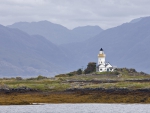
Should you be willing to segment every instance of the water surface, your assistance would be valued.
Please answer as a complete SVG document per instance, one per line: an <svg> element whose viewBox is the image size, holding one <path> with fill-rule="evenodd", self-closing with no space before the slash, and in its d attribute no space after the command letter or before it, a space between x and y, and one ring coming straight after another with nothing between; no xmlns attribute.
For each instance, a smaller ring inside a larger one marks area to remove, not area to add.
<svg viewBox="0 0 150 113"><path fill-rule="evenodd" d="M0 113L150 113L150 104L45 104L43 105L18 105L4 106L0 106Z"/></svg>

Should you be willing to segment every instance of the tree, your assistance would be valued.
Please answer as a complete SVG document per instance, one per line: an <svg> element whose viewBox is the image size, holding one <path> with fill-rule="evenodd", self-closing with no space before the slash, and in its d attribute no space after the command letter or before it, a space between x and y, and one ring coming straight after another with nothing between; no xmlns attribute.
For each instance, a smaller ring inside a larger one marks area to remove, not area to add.
<svg viewBox="0 0 150 113"><path fill-rule="evenodd" d="M45 77L41 75L40 74L37 78L37 80L46 79L48 77Z"/></svg>
<svg viewBox="0 0 150 113"><path fill-rule="evenodd" d="M89 62L86 69L84 71L85 74L91 73L96 71L96 63L94 62Z"/></svg>
<svg viewBox="0 0 150 113"><path fill-rule="evenodd" d="M79 75L82 74L82 70L80 69L78 69L76 73L77 74Z"/></svg>

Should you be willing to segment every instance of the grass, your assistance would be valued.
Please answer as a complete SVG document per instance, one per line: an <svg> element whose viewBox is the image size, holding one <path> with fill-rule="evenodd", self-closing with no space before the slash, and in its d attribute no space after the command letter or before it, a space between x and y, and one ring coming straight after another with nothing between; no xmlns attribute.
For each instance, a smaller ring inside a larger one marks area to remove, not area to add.
<svg viewBox="0 0 150 113"><path fill-rule="evenodd" d="M54 78L53 79L45 77L44 77L40 75L36 78L20 79L22 78L10 78L0 79L0 87L16 88L21 87L26 87L43 91L61 91L72 88L128 88L132 89L145 88L150 88L150 83L148 82L144 82L134 81L137 80L148 80L150 79L150 75L141 74L132 69L132 70L129 70L125 68L123 69L121 69L115 72L101 72L103 73L98 72L90 74L84 75L86 74L79 75L67 76L64 74L58 75ZM91 82L93 81L103 81L101 82ZM114 83L108 82L110 81L115 81ZM129 72L133 70L134 72ZM79 81L81 82L78 82Z"/></svg>
<svg viewBox="0 0 150 113"><path fill-rule="evenodd" d="M150 88L150 83L148 82L130 82L124 81L119 79L118 82L114 83L99 83L85 82L87 83L81 82L75 82L71 83L60 81L48 81L44 80L36 81L24 81L24 80L17 82L19 81L10 81L12 82L7 81L3 81L3 83L1 83L1 86L6 86L10 88L26 87L34 89L37 89L43 91L61 91L71 88L113 88L111 87L116 88L128 88L132 89L145 88ZM97 80L101 80L101 79L95 79ZM117 80L115 79L110 79L113 80ZM107 79L103 79L102 80L106 80ZM84 79L83 79L84 81L86 80ZM80 80L82 80L81 78Z"/></svg>
<svg viewBox="0 0 150 113"><path fill-rule="evenodd" d="M69 84L67 83L63 83L59 80L44 79L40 80L25 80L27 79L22 80L18 80L12 79L14 80L0 80L1 86L5 84L6 86L7 84L7 87L11 88L26 87L39 90L44 91L48 91L46 90L53 91L59 91L64 90L68 88L69 88Z"/></svg>

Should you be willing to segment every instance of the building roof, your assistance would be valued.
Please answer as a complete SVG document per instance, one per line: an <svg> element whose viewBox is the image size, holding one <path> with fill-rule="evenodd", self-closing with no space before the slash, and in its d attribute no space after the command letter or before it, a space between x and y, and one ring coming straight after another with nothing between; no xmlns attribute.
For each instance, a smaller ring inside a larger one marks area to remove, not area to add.
<svg viewBox="0 0 150 113"><path fill-rule="evenodd" d="M100 50L101 51L103 51L102 47Z"/></svg>
<svg viewBox="0 0 150 113"><path fill-rule="evenodd" d="M111 65L113 67L109 62L105 63L108 65Z"/></svg>
<svg viewBox="0 0 150 113"><path fill-rule="evenodd" d="M99 64L98 67L102 65L105 67L107 67L108 65L112 66L113 69L113 67L110 63L106 63L103 65L104 64ZM109 68L110 68L111 67L109 67Z"/></svg>

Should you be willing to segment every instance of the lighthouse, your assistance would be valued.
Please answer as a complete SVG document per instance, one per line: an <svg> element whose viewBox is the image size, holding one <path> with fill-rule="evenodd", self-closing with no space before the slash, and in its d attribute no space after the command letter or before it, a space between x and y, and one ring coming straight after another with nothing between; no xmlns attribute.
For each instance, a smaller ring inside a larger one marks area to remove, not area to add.
<svg viewBox="0 0 150 113"><path fill-rule="evenodd" d="M110 72L114 71L114 69L112 65L108 62L107 64L105 60L106 55L104 54L104 50L101 48L98 55L98 62L97 71L99 72L103 72L107 71Z"/></svg>
<svg viewBox="0 0 150 113"><path fill-rule="evenodd" d="M105 63L105 59L106 55L104 53L103 49L101 48L98 55L98 65L104 65Z"/></svg>

